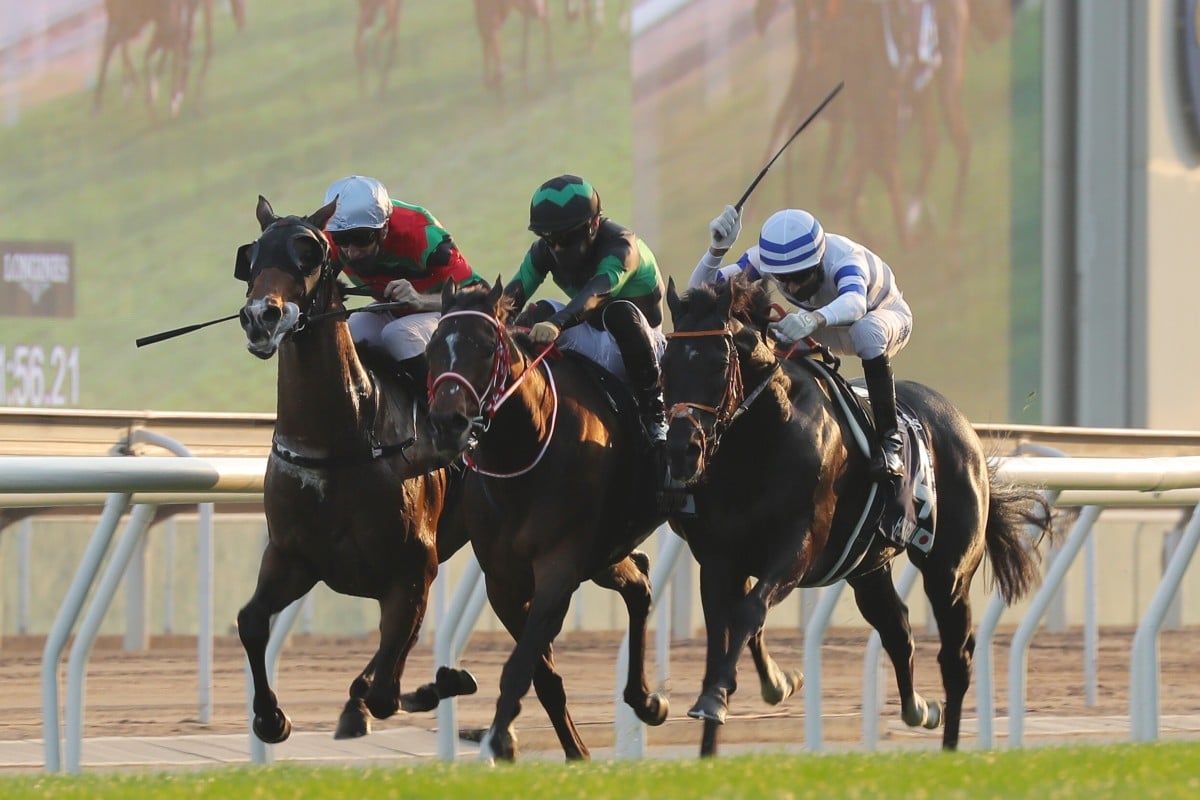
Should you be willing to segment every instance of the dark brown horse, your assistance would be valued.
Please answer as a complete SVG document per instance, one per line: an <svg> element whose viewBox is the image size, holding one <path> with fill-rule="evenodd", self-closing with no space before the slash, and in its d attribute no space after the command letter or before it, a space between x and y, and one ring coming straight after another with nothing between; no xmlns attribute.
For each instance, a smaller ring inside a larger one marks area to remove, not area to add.
<svg viewBox="0 0 1200 800"><path fill-rule="evenodd" d="M355 57L358 75L360 94L365 95L367 90L369 68L373 60L379 76L378 93L380 97L386 95L388 79L395 60L398 40L398 25L402 2L398 0L359 0L359 11L357 19L354 44ZM374 29L373 39L369 41L372 29ZM376 19L380 22L376 29Z"/></svg>
<svg viewBox="0 0 1200 800"><path fill-rule="evenodd" d="M240 248L236 275L247 282L248 295L240 316L250 352L265 359L279 353L277 418L263 492L269 535L253 596L238 615L238 630L250 664L254 686L254 732L266 743L286 740L292 727L270 687L264 661L272 617L321 581L339 593L376 599L381 609L379 650L352 684L335 734L339 739L369 732L368 713L382 719L400 710L431 710L441 697L475 691L471 676L451 669L439 669L437 682L402 696L399 685L407 655L415 643L438 565L466 543L465 531L449 497L456 480L446 468L430 472L432 450L413 399L393 370L366 368L351 339L323 228L336 207L332 202L307 217L277 217L268 202L260 197L256 212L263 233L256 243Z"/></svg>
<svg viewBox="0 0 1200 800"><path fill-rule="evenodd" d="M701 695L689 715L706 720L701 755L715 755L717 726L725 720L729 697L736 688L736 661L747 642L761 633L767 611L796 588L848 581L863 617L876 629L895 669L903 719L909 726L944 727L943 747L955 749L974 648L969 597L972 580L986 553L1000 591L1009 604L1026 593L1038 578L1036 558L1026 544L1023 526L1028 522L1049 533L1048 511L1036 492L1000 482L969 422L946 398L922 384L902 381L897 386L898 401L909 408L928 436L936 499L924 524L933 529L899 541L882 533L866 511L883 488L868 478L868 455L839 406L836 376L777 356L768 335L767 289L738 281L715 288L701 285L680 298L671 282L667 297L675 325L662 362L669 416L668 451L670 475L693 488L696 514L682 531L700 565L700 588L708 640L707 665ZM893 586L891 563L903 551L921 571L942 642L938 658L946 700L929 702L914 690L914 648L906 607Z"/></svg>
<svg viewBox="0 0 1200 800"><path fill-rule="evenodd" d="M516 11L522 20L522 41L520 59L520 69L523 91L529 92L528 69L530 29L534 23L541 26L543 37L543 48L547 75L552 78L555 71L549 9L547 0L475 0L475 15L482 48L483 70L483 82L486 89L496 94L503 103L505 93L504 86L505 70L501 45L502 28L510 13Z"/></svg>
<svg viewBox="0 0 1200 800"><path fill-rule="evenodd" d="M484 755L513 760L518 749L512 726L531 683L550 717L569 760L589 757L567 710L563 681L554 668L552 644L560 630L573 592L588 579L621 594L630 616L630 659L624 698L643 722L660 725L668 711L667 700L648 691L644 672L645 626L651 600L647 558L633 549L661 523L650 472L632 404L623 415L610 401L594 365L567 355L553 361L534 355L505 327L511 305L498 280L495 288L445 289L442 319L427 349L431 381L430 419L435 443L447 458L462 454L471 468L460 500L473 547L484 575L491 607L517 643L502 672L495 716L481 747Z"/></svg>

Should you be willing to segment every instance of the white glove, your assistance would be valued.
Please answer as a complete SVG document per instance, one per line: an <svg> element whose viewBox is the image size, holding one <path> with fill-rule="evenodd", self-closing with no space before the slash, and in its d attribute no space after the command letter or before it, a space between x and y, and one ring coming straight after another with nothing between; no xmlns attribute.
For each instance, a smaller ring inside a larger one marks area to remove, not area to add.
<svg viewBox="0 0 1200 800"><path fill-rule="evenodd" d="M711 238L710 245L714 250L727 250L734 244L741 230L740 212L733 206L728 204L720 214L710 222L710 234Z"/></svg>
<svg viewBox="0 0 1200 800"><path fill-rule="evenodd" d="M790 342L797 342L811 335L820 327L820 321L816 314L804 310L787 315L777 323L776 329L780 337Z"/></svg>
<svg viewBox="0 0 1200 800"><path fill-rule="evenodd" d="M547 345L555 341L561 332L558 326L548 321L543 321L535 324L530 332L530 336L535 344L543 345Z"/></svg>

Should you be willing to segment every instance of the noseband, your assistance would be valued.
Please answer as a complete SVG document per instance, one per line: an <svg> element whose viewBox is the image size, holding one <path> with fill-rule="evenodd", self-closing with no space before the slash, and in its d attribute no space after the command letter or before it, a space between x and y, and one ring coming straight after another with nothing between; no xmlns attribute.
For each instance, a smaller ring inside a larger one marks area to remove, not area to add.
<svg viewBox="0 0 1200 800"><path fill-rule="evenodd" d="M443 372L432 380L429 391L431 400L440 384L452 382L464 388L477 405L478 415L470 420L472 432L470 450L477 446L479 438L488 431L499 409L515 392L527 375L541 363L552 348L547 347L528 363L521 375L511 382L513 361L502 324L490 314L473 310L461 310L443 314L438 326L454 317L477 317L486 320L493 329L496 340L488 382L482 391L477 390L467 377L456 371ZM474 470L489 477L516 477L532 470L542 459L548 448L556 427L558 404L557 391L553 374L548 365L542 364L547 376L553 402L548 432L537 456L528 466L511 473L495 473L480 468L468 452L463 454L464 462Z"/></svg>

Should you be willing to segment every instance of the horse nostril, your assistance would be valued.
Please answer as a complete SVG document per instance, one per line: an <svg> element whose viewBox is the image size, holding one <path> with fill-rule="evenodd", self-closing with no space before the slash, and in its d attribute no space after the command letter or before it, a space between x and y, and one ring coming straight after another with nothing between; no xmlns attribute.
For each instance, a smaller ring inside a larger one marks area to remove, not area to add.
<svg viewBox="0 0 1200 800"><path fill-rule="evenodd" d="M277 324L282 318L283 313L281 308L275 305L268 305L262 313L262 323L273 326Z"/></svg>

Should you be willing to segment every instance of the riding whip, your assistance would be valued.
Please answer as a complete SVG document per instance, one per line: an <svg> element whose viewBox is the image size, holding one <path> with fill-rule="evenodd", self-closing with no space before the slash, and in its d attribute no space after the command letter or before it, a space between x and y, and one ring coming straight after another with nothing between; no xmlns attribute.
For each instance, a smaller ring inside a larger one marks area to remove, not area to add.
<svg viewBox="0 0 1200 800"><path fill-rule="evenodd" d="M844 87L844 81L840 81L824 99L807 117L784 143L751 183L737 202L734 207L740 213L745 202L774 163L797 136L807 127Z"/></svg>
<svg viewBox="0 0 1200 800"><path fill-rule="evenodd" d="M238 318L239 314L234 314L201 323L194 324L139 338L136 341L136 346L140 347L182 335L222 322ZM371 290L366 287L350 287L343 290L344 295L369 295Z"/></svg>

